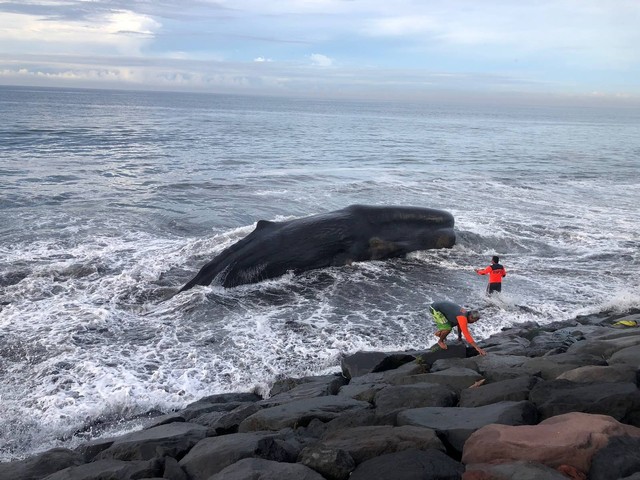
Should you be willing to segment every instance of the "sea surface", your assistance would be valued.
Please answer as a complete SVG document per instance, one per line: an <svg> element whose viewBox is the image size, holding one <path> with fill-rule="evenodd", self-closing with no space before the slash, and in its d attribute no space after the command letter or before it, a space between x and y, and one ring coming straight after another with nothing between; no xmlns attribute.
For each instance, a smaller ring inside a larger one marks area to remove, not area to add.
<svg viewBox="0 0 640 480"><path fill-rule="evenodd" d="M57 446L73 447L85 439L141 428L135 419L151 411L168 412L212 393L253 390L265 394L276 378L338 372L341 356L361 350L407 350L428 348L436 340L426 306L438 298L481 309L484 318L471 329L479 340L509 325L531 321L543 323L599 312L623 312L640 307L640 110L615 108L469 106L331 101L193 94L0 87L0 461L16 459ZM329 212L353 204L420 206L448 210L456 219L457 244L452 249L415 252L405 258L328 268L228 289L218 286L200 287L171 296L216 254L251 232L259 219L278 221ZM495 253L508 271L501 296L485 296L486 278L473 270L487 266Z"/></svg>

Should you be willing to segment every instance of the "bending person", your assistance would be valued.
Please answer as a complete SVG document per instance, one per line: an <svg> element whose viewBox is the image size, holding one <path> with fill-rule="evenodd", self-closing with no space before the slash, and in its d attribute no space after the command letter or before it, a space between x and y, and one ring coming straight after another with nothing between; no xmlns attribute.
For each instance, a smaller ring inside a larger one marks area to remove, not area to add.
<svg viewBox="0 0 640 480"><path fill-rule="evenodd" d="M468 329L468 324L474 323L480 319L480 313L476 310L468 310L452 302L446 301L436 301L430 305L431 313L436 324L437 328L435 335L438 339L438 345L443 349L447 349L445 339L454 327L458 327L458 339L461 340L463 334L467 342L481 355L486 355L486 352L481 348L477 346Z"/></svg>

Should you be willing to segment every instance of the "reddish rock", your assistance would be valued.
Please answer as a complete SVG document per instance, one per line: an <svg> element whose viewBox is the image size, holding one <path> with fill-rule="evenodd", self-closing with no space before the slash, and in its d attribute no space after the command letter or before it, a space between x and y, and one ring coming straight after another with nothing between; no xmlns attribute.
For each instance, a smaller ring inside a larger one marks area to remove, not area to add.
<svg viewBox="0 0 640 480"><path fill-rule="evenodd" d="M568 477L557 470L542 464L534 462L517 461L517 462L497 464L476 464L467 466L465 471L462 476L462 480L568 480Z"/></svg>
<svg viewBox="0 0 640 480"><path fill-rule="evenodd" d="M464 445L462 460L463 464L490 463L506 463L518 460L538 462L554 468L564 465L571 466L583 473L588 473L593 455L607 444L611 437L621 436L640 437L640 428L620 423L610 416L573 412L549 418L537 425L512 426L495 424L485 426L472 434Z"/></svg>
<svg viewBox="0 0 640 480"><path fill-rule="evenodd" d="M556 469L561 473L572 480L587 480L587 475L583 472L570 465L561 465Z"/></svg>

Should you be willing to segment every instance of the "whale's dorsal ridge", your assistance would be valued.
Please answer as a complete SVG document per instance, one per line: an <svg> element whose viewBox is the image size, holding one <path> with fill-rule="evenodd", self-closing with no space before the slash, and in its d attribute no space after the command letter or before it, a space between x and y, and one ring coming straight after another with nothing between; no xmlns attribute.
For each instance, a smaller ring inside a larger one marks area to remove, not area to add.
<svg viewBox="0 0 640 480"><path fill-rule="evenodd" d="M257 231L260 230L264 229L274 224L275 222L270 221L266 220L259 220L257 223L255 230Z"/></svg>

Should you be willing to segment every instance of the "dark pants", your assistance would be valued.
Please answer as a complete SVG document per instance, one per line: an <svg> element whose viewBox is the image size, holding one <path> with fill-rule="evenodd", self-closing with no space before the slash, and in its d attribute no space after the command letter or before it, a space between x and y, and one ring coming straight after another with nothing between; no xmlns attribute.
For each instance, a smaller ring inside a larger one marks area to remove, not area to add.
<svg viewBox="0 0 640 480"><path fill-rule="evenodd" d="M501 292L501 283L489 283L487 289L487 294L491 294L494 292Z"/></svg>

